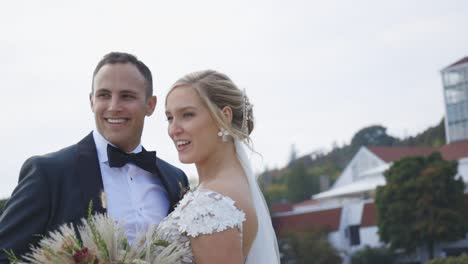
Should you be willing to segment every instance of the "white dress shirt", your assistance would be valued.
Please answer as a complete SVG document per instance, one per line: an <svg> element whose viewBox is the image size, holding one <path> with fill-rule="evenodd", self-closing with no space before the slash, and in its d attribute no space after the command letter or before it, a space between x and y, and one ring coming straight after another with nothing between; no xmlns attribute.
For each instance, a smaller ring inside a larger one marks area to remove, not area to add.
<svg viewBox="0 0 468 264"><path fill-rule="evenodd" d="M98 131L94 130L93 137L96 145L98 158L101 171L108 215L113 219L124 224L127 236L131 244L135 238L139 233L147 230L150 225L158 225L167 214L169 209L169 200L167 192L163 186L159 177L144 170L133 164L129 163L120 168L112 168L109 166L107 152L107 145L110 144ZM138 145L131 153L137 153L141 152L142 146Z"/></svg>

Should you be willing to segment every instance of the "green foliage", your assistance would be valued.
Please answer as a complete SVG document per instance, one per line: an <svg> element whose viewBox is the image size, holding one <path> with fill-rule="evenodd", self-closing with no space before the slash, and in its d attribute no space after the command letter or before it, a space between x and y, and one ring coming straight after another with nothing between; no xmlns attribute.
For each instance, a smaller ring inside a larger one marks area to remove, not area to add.
<svg viewBox="0 0 468 264"><path fill-rule="evenodd" d="M3 251L7 257L10 264L18 264L19 262L19 260L14 253L13 250L9 250L3 249Z"/></svg>
<svg viewBox="0 0 468 264"><path fill-rule="evenodd" d="M399 145L410 146L425 146L438 147L445 144L445 133L444 120L443 118L437 126L431 127L427 129L421 133L413 137L409 137L400 141Z"/></svg>
<svg viewBox="0 0 468 264"><path fill-rule="evenodd" d="M390 146L394 145L398 142L397 138L390 136L386 133L387 128L379 125L376 125L368 127L362 129L355 134L351 141L351 145L355 147L366 146L370 145L377 146Z"/></svg>
<svg viewBox="0 0 468 264"><path fill-rule="evenodd" d="M269 205L276 202L286 201L293 203L302 201L310 198L312 195L320 192L320 176L324 175L328 176L332 175L336 178L339 174L341 170L336 167L333 163L325 163L320 166L315 166L307 168L303 160L298 160L295 162L291 163L287 169L284 169L280 175L276 177L272 177L268 175L268 171L263 173L260 178L260 185L266 200Z"/></svg>
<svg viewBox="0 0 468 264"><path fill-rule="evenodd" d="M331 180L335 180L346 166L354 155L357 152L358 148L354 148L350 145L346 145L342 147L335 146L330 152L326 153L322 151L316 151L309 155L303 157L297 160L303 162L309 172L311 170L314 175L325 175L329 176Z"/></svg>
<svg viewBox="0 0 468 264"><path fill-rule="evenodd" d="M259 185L262 191L266 201L270 208L273 203L285 202L286 196L287 189L285 181L285 177L281 176L274 176L272 171L267 170L261 174L258 179Z"/></svg>
<svg viewBox="0 0 468 264"><path fill-rule="evenodd" d="M351 144L340 146L334 144L332 150L328 152L322 151L316 151L308 155L301 157L297 157L297 153L294 146L291 147L290 161L287 167L276 171L282 173L272 173L272 171L265 170L260 178L262 189L268 202L276 202L293 198L293 202L302 198L309 199L311 195L320 192L318 184L318 178L322 175L328 176L331 184L337 178L362 145L397 146L439 146L445 143L444 119L437 126L429 128L423 132L413 137L409 137L405 139L399 139L387 134L385 127L378 125L366 127L358 131L352 138ZM303 177L299 177L289 180L288 177L295 174L298 169L296 164L303 163L306 172ZM290 188L289 183L294 183L294 187ZM312 189L304 190L305 185ZM304 188L295 188L300 184ZM269 185L275 185L270 190ZM298 190L298 194L291 193Z"/></svg>
<svg viewBox="0 0 468 264"><path fill-rule="evenodd" d="M263 189L263 194L264 192L265 199L268 205L282 201L282 200L286 198L287 188L285 184L283 184L274 183L267 186Z"/></svg>
<svg viewBox="0 0 468 264"><path fill-rule="evenodd" d="M325 175L335 179L341 172L341 171L337 166L330 162L326 163L321 165L323 166L316 166L308 168L307 171L310 174L316 176Z"/></svg>
<svg viewBox="0 0 468 264"><path fill-rule="evenodd" d="M294 144L291 146L290 157L289 162L293 162L296 161L297 157L297 150Z"/></svg>
<svg viewBox="0 0 468 264"><path fill-rule="evenodd" d="M427 263L429 264L464 264L468 263L468 255L464 254L461 255L456 257L438 258L432 260Z"/></svg>
<svg viewBox="0 0 468 264"><path fill-rule="evenodd" d="M289 202L293 203L302 201L310 198L313 193L318 193L319 189L318 177L315 177L309 173L307 171L303 163L301 162L295 162L289 172L286 176L287 190L286 195Z"/></svg>
<svg viewBox="0 0 468 264"><path fill-rule="evenodd" d="M376 195L377 220L380 238L384 241L389 243L392 249L403 248L409 252L420 246L426 246L432 259L434 243L441 241L452 241L463 237L467 230L466 217L463 198L464 184L461 179L455 179L457 171L457 162L443 160L439 153L434 153L427 157L408 157L395 162L385 174L387 184L377 188Z"/></svg>
<svg viewBox="0 0 468 264"><path fill-rule="evenodd" d="M352 257L351 262L353 264L372 264L376 263L383 264L392 264L395 258L393 252L388 249L384 247L376 248L372 248L368 246L365 247L365 248L354 253Z"/></svg>
<svg viewBox="0 0 468 264"><path fill-rule="evenodd" d="M284 239L280 241L280 251L283 256L281 260L282 263L287 263L290 261L296 261L292 263L303 264L307 264L311 263L320 264L337 264L342 263L342 260L335 248L328 242L327 236L324 230L313 229L303 232L290 232Z"/></svg>

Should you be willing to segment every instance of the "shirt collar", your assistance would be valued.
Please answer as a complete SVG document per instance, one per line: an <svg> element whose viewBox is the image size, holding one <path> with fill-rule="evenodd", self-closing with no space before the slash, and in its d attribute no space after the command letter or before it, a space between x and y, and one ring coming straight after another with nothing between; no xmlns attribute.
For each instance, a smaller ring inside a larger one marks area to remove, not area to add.
<svg viewBox="0 0 468 264"><path fill-rule="evenodd" d="M116 146L105 139L97 130L93 130L93 136L96 146L98 158L99 162L103 163L108 162L107 147L108 143L109 144L115 147L117 147ZM142 151L142 147L141 144L137 144L139 145L130 153L138 153Z"/></svg>

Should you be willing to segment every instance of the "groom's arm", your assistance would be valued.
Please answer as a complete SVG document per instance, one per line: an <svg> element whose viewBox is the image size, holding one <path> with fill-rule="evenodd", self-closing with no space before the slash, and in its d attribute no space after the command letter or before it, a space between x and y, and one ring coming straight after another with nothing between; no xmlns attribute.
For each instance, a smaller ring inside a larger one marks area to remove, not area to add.
<svg viewBox="0 0 468 264"><path fill-rule="evenodd" d="M40 166L39 157L34 157L27 160L21 169L20 173L19 182L5 206L4 211L0 218L0 263L8 263L8 257L3 250L13 251L17 257L19 257L30 250L30 244L36 244L45 230L47 225L49 212L49 184L47 184L45 176Z"/></svg>

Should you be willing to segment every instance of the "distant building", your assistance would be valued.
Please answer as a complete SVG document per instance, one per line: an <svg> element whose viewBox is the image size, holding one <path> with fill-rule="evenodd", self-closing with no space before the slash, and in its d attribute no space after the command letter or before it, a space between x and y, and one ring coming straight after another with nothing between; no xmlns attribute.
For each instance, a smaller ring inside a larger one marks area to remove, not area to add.
<svg viewBox="0 0 468 264"><path fill-rule="evenodd" d="M344 263L349 263L351 254L367 246L376 247L384 245L379 238L374 201L375 191L377 186L385 185L386 181L383 174L395 161L405 157L421 155L427 155L438 150L446 160L458 160L458 173L468 185L468 140L444 145L439 148L425 147L384 147L380 146L362 147L360 149L344 170L333 186L328 190L315 195L313 199L287 206L273 207L273 224L276 231L280 236L290 231L305 231L313 227L324 228L329 231L328 238L333 246L343 253ZM455 254L460 251L468 252L468 240L463 240L456 243L438 244L435 249L435 256ZM426 259L429 254L423 249L415 253L414 259ZM468 193L465 198L468 206Z"/></svg>
<svg viewBox="0 0 468 264"><path fill-rule="evenodd" d="M353 253L367 246L376 247L384 245L379 239L374 200L376 186L386 185L386 181L383 174L395 161L408 156L428 155L435 151L439 151L445 160L458 160L458 173L468 186L468 56L444 69L442 72L447 115L446 122L446 130L447 144L437 148L429 147L400 147L362 146L330 189L313 196L311 200L304 201L293 205L272 208L273 214L272 218L275 229L279 235L291 230L299 231L317 227L325 228L329 231L328 236L330 243L342 253L343 263L348 264ZM450 255L468 251L468 238L455 242L438 244L435 248L435 256ZM428 252L423 248L416 251L414 256L408 256L408 260L427 260ZM465 201L468 211L468 187L465 191Z"/></svg>
<svg viewBox="0 0 468 264"><path fill-rule="evenodd" d="M468 140L468 57L466 57L452 64L441 71L444 90L445 108L446 112L445 127L447 143L463 140Z"/></svg>

